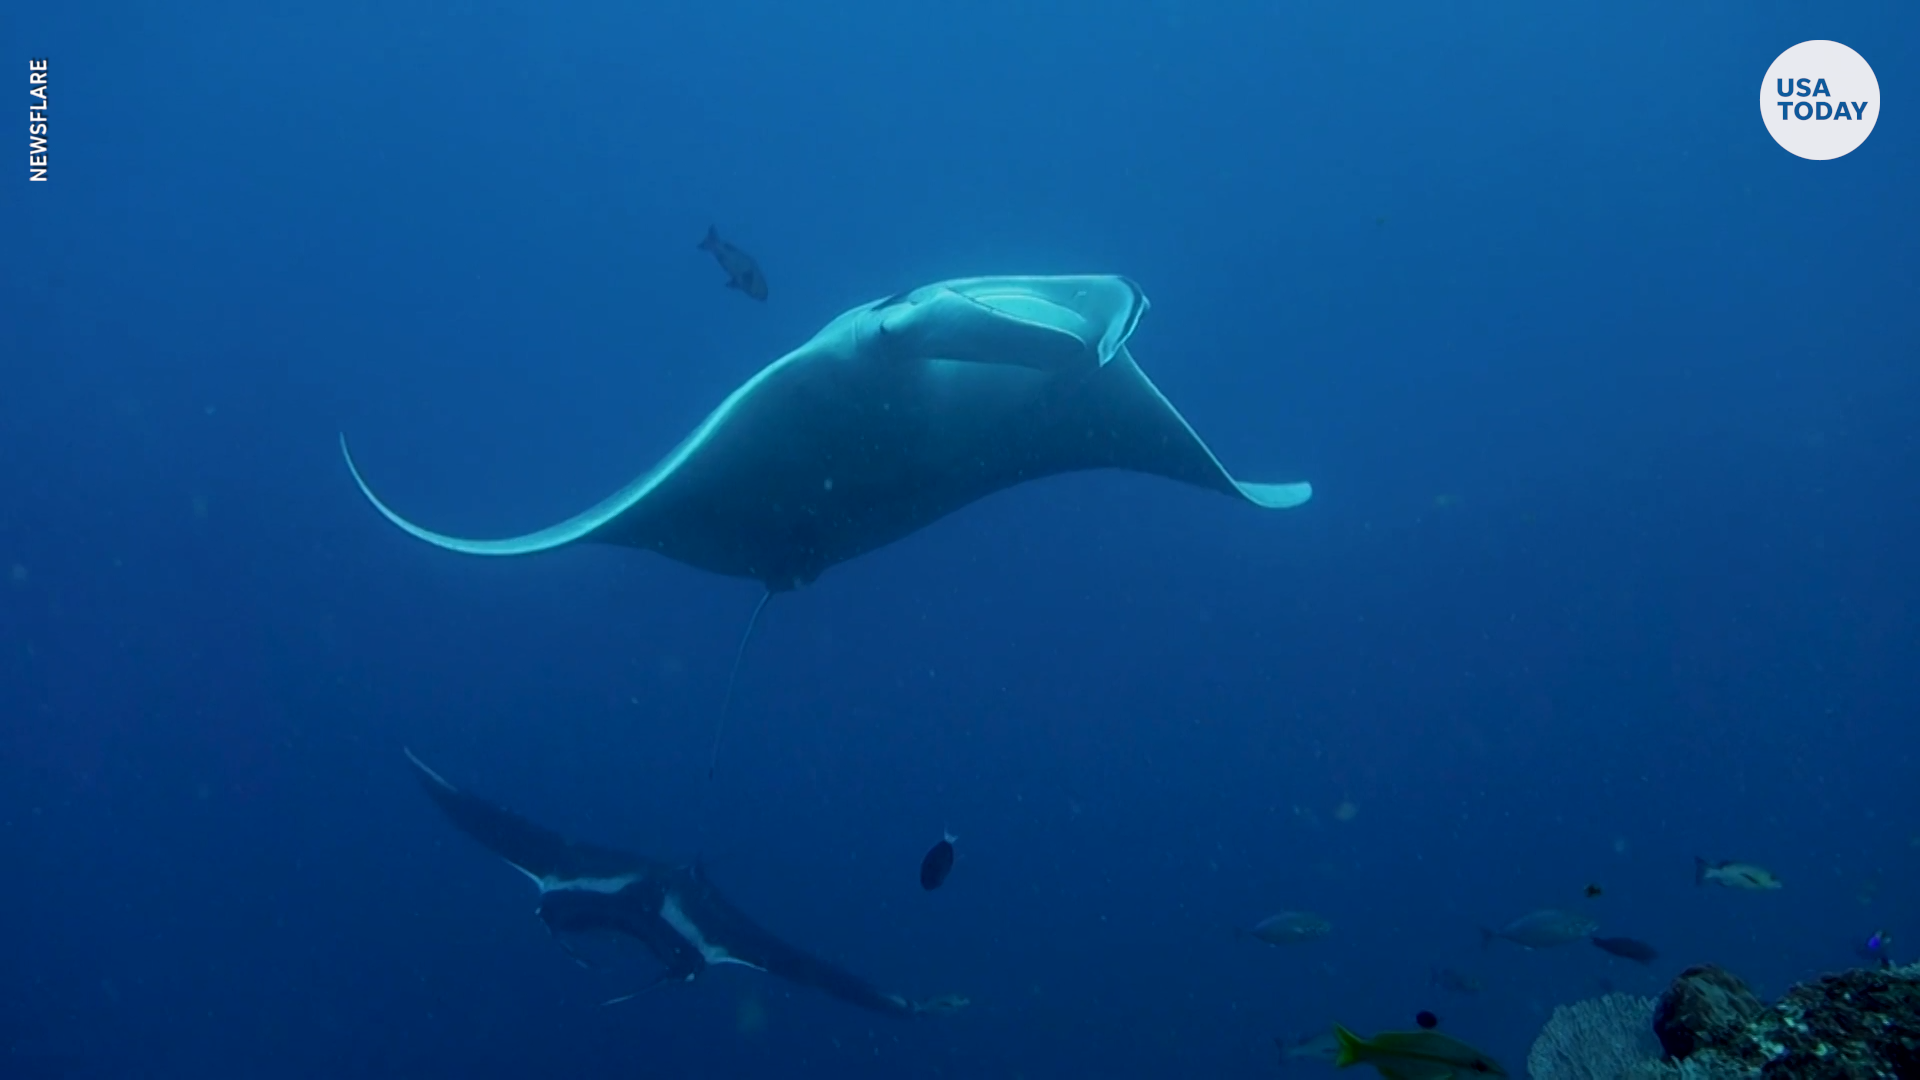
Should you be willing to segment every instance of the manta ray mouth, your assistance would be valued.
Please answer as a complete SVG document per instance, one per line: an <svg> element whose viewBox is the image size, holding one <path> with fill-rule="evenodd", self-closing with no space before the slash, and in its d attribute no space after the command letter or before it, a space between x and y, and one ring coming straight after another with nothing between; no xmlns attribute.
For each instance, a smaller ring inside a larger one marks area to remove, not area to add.
<svg viewBox="0 0 1920 1080"><path fill-rule="evenodd" d="M1007 285L989 286L961 293L967 299L998 318L1016 321L1035 330L1067 334L1092 345L1099 364L1104 366L1131 337L1150 304L1141 288L1129 278L1119 277L1111 283L1125 288L1126 295L1104 304L1093 290L1082 288L1062 296L1045 296Z"/></svg>

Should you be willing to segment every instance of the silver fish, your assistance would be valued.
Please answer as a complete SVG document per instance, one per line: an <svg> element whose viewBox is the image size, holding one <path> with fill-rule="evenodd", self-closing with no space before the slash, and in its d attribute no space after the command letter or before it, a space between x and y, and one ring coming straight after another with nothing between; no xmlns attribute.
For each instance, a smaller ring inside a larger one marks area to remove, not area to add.
<svg viewBox="0 0 1920 1080"><path fill-rule="evenodd" d="M1270 944L1281 945L1317 940L1326 936L1331 931L1331 924L1321 916L1309 912L1293 911L1283 911L1262 920L1249 930L1236 930L1237 934L1253 937Z"/></svg>
<svg viewBox="0 0 1920 1080"><path fill-rule="evenodd" d="M1730 888L1758 891L1779 890L1783 883L1769 871L1756 865L1727 861L1712 863L1696 856L1695 861L1696 886L1713 883Z"/></svg>
<svg viewBox="0 0 1920 1080"><path fill-rule="evenodd" d="M1481 929L1483 947L1490 947L1495 939L1504 939L1528 949L1540 949L1560 946L1588 938L1600 928L1597 922L1581 914L1559 909L1543 909L1519 917L1498 931Z"/></svg>

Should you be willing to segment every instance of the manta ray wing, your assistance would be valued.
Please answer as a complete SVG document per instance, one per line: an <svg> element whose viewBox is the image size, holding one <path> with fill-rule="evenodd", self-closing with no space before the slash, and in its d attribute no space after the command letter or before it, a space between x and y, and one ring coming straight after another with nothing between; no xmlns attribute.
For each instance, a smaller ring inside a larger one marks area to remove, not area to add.
<svg viewBox="0 0 1920 1080"><path fill-rule="evenodd" d="M540 916L554 932L609 931L635 937L661 961L662 973L653 985L692 979L710 966L726 964L746 966L878 1012L902 1016L948 1013L966 1002L962 997L939 998L917 1003L879 989L849 971L779 939L729 902L696 865L672 867L625 852L575 843L504 808L459 790L407 751L423 789L455 825L541 885ZM639 992L607 1003L628 1000Z"/></svg>
<svg viewBox="0 0 1920 1080"><path fill-rule="evenodd" d="M937 283L850 310L738 388L655 467L593 507L558 524L512 539L468 540L430 531L407 520L376 497L340 441L350 469L364 496L395 525L430 544L473 555L524 555L587 541L643 548L709 571L756 580L775 592L809 582L832 566L892 543L987 495L1039 477L1087 469L1116 468L1152 474L1234 496L1265 509L1296 507L1311 498L1309 484L1252 484L1235 479L1141 370L1125 346L1149 304L1138 286L1123 277L1097 276L976 278Z"/></svg>
<svg viewBox="0 0 1920 1080"><path fill-rule="evenodd" d="M621 851L576 843L509 810L459 790L406 749L423 789L455 826L534 881L544 891L580 888L596 891L611 891L649 869L643 861Z"/></svg>
<svg viewBox="0 0 1920 1080"><path fill-rule="evenodd" d="M1313 488L1306 482L1260 483L1238 480L1224 466L1181 414L1171 405L1123 347L1117 361L1103 368L1081 401L1086 412L1082 450L1094 463L1082 468L1110 467L1153 475L1243 499L1263 509L1290 509L1308 502Z"/></svg>

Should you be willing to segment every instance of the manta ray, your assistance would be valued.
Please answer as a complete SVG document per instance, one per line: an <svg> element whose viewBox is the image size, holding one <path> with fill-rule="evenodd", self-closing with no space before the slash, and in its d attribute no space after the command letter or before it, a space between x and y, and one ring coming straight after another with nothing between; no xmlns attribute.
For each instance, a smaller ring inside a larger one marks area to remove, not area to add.
<svg viewBox="0 0 1920 1080"><path fill-rule="evenodd" d="M1033 479L1082 470L1118 469L1151 474L1221 493L1265 509L1298 507L1313 494L1308 483L1250 483L1234 478L1134 361L1127 343L1150 304L1140 287L1124 276L985 276L939 282L854 307L738 387L658 464L597 504L566 520L510 539L465 539L429 530L402 516L374 495L341 438L341 451L362 493L384 517L412 536L454 552L482 556L523 556L588 542L647 549L702 570L760 581L769 595L809 584L830 568L899 540L986 496Z"/></svg>
<svg viewBox="0 0 1920 1080"><path fill-rule="evenodd" d="M759 970L875 1012L902 1017L949 1014L969 1004L965 997L946 995L917 1001L882 991L851 972L785 942L749 918L721 894L697 865L675 866L619 850L574 842L509 810L456 788L409 751L405 752L427 794L455 826L530 879L541 892L537 915L555 936L602 932L628 936L646 947L662 966L659 975L641 991L610 999L610 1006L660 986L691 981L713 966L732 964Z"/></svg>

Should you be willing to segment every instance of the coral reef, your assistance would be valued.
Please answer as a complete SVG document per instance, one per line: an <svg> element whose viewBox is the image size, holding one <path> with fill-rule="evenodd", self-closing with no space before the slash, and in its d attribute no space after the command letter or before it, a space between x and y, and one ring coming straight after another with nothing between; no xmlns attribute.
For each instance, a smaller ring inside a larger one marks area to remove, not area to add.
<svg viewBox="0 0 1920 1080"><path fill-rule="evenodd" d="M1652 1029L1667 1057L1681 1060L1700 1050L1713 1048L1734 1039L1765 1007L1741 980L1718 966L1709 964L1691 967L1682 972L1656 1000L1652 1017Z"/></svg>
<svg viewBox="0 0 1920 1080"><path fill-rule="evenodd" d="M1658 1058L1662 1046L1654 1039L1651 1026L1655 1000L1618 992L1557 1007L1532 1047L1527 1060L1528 1074L1536 1080L1619 1080L1640 1062Z"/></svg>
<svg viewBox="0 0 1920 1080"><path fill-rule="evenodd" d="M1763 1078L1788 1077L1810 1080L1920 1079L1920 965L1896 970L1857 970L1823 977L1798 985L1747 1025L1739 1037L1716 1048L1719 1055L1756 1069Z"/></svg>
<svg viewBox="0 0 1920 1080"><path fill-rule="evenodd" d="M1920 964L1898 969L1862 969L1827 975L1799 984L1772 1005L1765 1005L1736 977L1712 964L1687 969L1654 1003L1617 994L1557 1009L1534 1046L1527 1065L1534 1080L1920 1080Z"/></svg>

